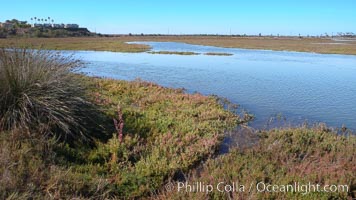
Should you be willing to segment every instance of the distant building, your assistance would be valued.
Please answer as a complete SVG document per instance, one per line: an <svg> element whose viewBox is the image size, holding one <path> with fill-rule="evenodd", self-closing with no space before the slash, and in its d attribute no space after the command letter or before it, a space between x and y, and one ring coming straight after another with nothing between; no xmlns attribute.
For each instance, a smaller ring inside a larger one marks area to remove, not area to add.
<svg viewBox="0 0 356 200"><path fill-rule="evenodd" d="M55 28L63 28L66 26L63 24L52 24L52 27Z"/></svg>
<svg viewBox="0 0 356 200"><path fill-rule="evenodd" d="M79 27L79 25L77 24L67 24L66 23L65 28L69 28L78 29Z"/></svg>
<svg viewBox="0 0 356 200"><path fill-rule="evenodd" d="M43 27L47 28L51 28L52 27L51 24L47 23L43 24Z"/></svg>
<svg viewBox="0 0 356 200"><path fill-rule="evenodd" d="M4 23L0 23L0 26L1 28L10 29L14 27L14 24L6 22Z"/></svg>
<svg viewBox="0 0 356 200"><path fill-rule="evenodd" d="M35 23L36 24L32 24L32 27L40 28L43 27L43 24L39 24Z"/></svg>
<svg viewBox="0 0 356 200"><path fill-rule="evenodd" d="M31 26L33 27L40 28L44 27L42 28L59 28L74 29L78 29L79 27L79 25L77 24L51 24L47 23L43 24L38 24L36 23Z"/></svg>

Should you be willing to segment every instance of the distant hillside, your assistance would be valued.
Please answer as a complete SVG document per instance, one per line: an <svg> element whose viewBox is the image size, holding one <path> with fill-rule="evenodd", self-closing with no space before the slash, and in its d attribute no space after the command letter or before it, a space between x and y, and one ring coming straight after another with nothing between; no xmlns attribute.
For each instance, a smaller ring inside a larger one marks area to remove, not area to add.
<svg viewBox="0 0 356 200"><path fill-rule="evenodd" d="M20 21L16 19L11 20L7 20L2 23L0 21L0 38L19 37L44 37L48 38L57 37L72 37L93 36L97 34L92 33L86 28L79 28L79 25L75 24L66 24L68 25L62 24L47 23L39 24L41 23L28 24L27 21Z"/></svg>

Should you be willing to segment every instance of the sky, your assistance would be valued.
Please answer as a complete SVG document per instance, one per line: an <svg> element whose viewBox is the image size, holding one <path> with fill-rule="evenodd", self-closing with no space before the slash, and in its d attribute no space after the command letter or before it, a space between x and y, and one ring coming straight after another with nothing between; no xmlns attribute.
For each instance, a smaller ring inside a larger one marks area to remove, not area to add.
<svg viewBox="0 0 356 200"><path fill-rule="evenodd" d="M251 34L278 35L318 35L327 33L330 35L339 32L356 32L356 0L263 0L259 1L255 0L138 0L62 0L55 1L47 0L0 0L0 21L14 18L25 21L31 22L31 17L44 18L50 17L57 23L75 23L83 27L87 27L90 31L109 34L142 34L158 33L163 34Z"/></svg>

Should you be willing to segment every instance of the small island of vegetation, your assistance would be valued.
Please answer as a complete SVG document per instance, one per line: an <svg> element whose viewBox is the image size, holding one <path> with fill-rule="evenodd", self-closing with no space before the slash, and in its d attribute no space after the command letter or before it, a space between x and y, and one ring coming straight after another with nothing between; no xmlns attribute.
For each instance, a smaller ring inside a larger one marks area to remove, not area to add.
<svg viewBox="0 0 356 200"><path fill-rule="evenodd" d="M230 53L226 53L214 52L207 52L209 53L204 53L204 55L217 56L231 56L234 55Z"/></svg>
<svg viewBox="0 0 356 200"><path fill-rule="evenodd" d="M199 53L192 52L188 52L174 51L150 51L146 53L155 54L167 54L182 55L199 55Z"/></svg>

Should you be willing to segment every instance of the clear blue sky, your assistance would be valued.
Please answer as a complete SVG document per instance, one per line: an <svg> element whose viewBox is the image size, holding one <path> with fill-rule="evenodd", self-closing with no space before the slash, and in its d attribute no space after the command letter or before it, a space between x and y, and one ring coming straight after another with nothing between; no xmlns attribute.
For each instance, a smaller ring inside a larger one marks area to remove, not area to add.
<svg viewBox="0 0 356 200"><path fill-rule="evenodd" d="M93 31L104 33L163 33L186 34L190 33L229 34L231 29L231 34L291 34L296 35L300 33L304 35L310 35L341 32L356 32L356 0L272 0L268 1L244 0L181 0L177 1L171 0L58 0L0 0L0 21L15 18L30 21L31 17L45 18L49 16L59 23L76 23Z"/></svg>

